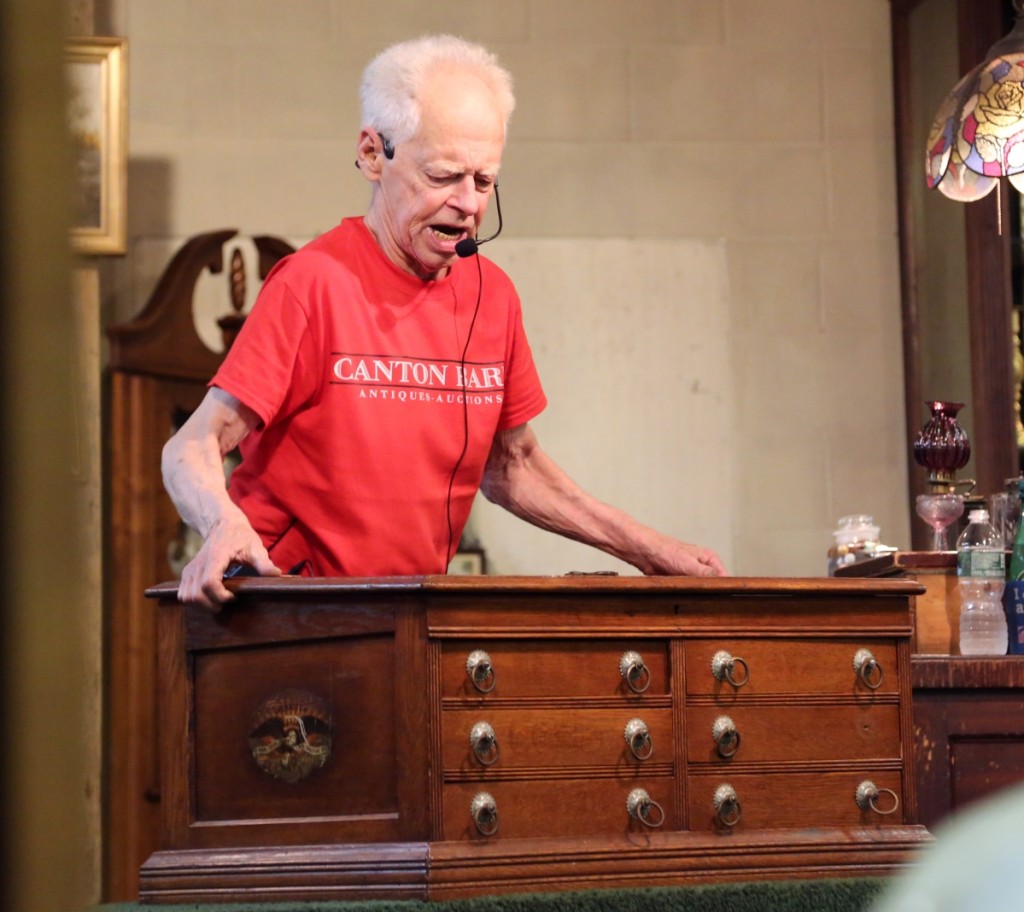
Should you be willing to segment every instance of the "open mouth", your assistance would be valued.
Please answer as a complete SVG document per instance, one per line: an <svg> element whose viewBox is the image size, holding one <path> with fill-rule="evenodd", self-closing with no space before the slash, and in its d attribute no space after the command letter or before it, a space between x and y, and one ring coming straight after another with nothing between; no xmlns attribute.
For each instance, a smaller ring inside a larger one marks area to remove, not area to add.
<svg viewBox="0 0 1024 912"><path fill-rule="evenodd" d="M431 225L431 231L442 240L460 240L465 234L464 230L455 226L438 224L440 225Z"/></svg>

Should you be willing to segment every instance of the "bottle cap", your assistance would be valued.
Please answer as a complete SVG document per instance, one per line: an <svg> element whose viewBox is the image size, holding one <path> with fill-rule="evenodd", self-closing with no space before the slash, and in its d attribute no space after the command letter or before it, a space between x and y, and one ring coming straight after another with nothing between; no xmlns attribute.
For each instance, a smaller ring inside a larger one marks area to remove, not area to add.
<svg viewBox="0 0 1024 912"><path fill-rule="evenodd" d="M969 523L984 523L989 521L989 514L987 509L982 508L971 509L969 516Z"/></svg>

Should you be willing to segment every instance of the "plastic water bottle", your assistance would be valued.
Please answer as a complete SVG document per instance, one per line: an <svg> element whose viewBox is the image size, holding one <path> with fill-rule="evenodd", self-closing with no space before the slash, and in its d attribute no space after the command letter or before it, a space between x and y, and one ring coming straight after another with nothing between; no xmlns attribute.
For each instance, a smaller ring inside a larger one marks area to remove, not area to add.
<svg viewBox="0 0 1024 912"><path fill-rule="evenodd" d="M958 556L957 561L961 605L960 622L960 655L1005 655L1008 647L1008 627L1002 604L1002 596L1005 584L1005 554L1003 541L990 524L988 510L976 509L969 514L969 523L959 537L957 543Z"/></svg>

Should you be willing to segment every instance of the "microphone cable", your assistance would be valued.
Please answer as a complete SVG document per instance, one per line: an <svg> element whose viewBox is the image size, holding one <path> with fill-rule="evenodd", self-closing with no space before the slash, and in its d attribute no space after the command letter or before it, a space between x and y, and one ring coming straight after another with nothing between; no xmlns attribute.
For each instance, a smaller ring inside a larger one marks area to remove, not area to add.
<svg viewBox="0 0 1024 912"><path fill-rule="evenodd" d="M448 538L445 561L441 574L447 575L449 565L454 555L452 551L454 534L451 511L451 506L454 483L458 471L468 451L468 399L466 379L466 360L470 343L482 300L482 267L478 255L476 261L478 276L478 288L475 306L460 360L463 401L463 443L461 452L452 470L448 485L446 504L446 514Z"/></svg>

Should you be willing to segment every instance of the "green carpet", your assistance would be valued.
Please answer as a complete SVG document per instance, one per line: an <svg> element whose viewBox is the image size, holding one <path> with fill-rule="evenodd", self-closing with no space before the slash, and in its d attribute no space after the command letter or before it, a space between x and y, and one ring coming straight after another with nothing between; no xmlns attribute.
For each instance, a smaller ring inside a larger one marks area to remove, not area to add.
<svg viewBox="0 0 1024 912"><path fill-rule="evenodd" d="M161 905L130 903L109 904L97 907L93 912L867 912L888 881L882 878L770 881L631 890L602 890L539 894L521 894L427 903L413 901L311 902Z"/></svg>

